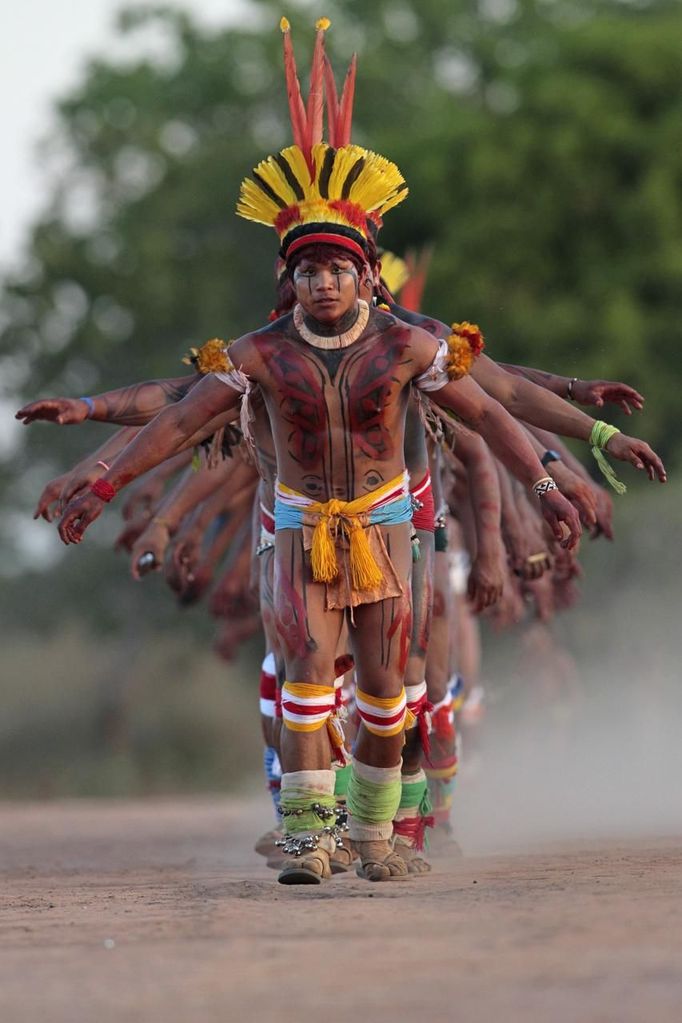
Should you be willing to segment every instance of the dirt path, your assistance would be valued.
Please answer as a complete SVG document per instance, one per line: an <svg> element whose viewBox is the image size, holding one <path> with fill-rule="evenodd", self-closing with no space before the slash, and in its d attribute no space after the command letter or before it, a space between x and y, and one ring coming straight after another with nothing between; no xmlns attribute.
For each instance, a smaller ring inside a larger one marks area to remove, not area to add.
<svg viewBox="0 0 682 1023"><path fill-rule="evenodd" d="M317 890L279 887L250 851L252 836L262 830L264 805L203 799L190 801L0 805L0 1018L6 1023L181 1023L326 1020L427 1021L620 1023L682 1020L682 838L559 848L525 855L477 856L443 864L427 879L373 886L347 875Z"/></svg>

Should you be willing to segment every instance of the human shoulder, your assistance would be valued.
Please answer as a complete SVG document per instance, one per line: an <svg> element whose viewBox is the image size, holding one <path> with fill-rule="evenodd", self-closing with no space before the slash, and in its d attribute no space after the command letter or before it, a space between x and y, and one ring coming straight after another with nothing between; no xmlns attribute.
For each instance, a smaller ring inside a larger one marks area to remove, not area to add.
<svg viewBox="0 0 682 1023"><path fill-rule="evenodd" d="M242 336L233 342L229 349L229 356L233 366L257 383L264 373L268 357L273 343L279 342L290 332L291 314L287 314L278 319Z"/></svg>
<svg viewBox="0 0 682 1023"><path fill-rule="evenodd" d="M424 371L433 360L438 350L438 342L420 326L397 316L390 310L378 307L372 311L371 323L375 330L396 341L399 345L402 358L406 365L410 364L412 375L417 375Z"/></svg>
<svg viewBox="0 0 682 1023"><path fill-rule="evenodd" d="M389 307L392 314L399 319L403 321L419 327L436 338L445 338L449 335L450 330L445 323L422 313L406 309L394 303Z"/></svg>

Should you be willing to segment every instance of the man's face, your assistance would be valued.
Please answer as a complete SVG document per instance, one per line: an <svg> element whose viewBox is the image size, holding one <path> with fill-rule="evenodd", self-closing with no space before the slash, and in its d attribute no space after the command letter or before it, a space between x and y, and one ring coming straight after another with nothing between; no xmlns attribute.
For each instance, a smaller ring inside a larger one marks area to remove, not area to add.
<svg viewBox="0 0 682 1023"><path fill-rule="evenodd" d="M340 256L335 256L327 261L321 261L303 258L294 271L293 279L297 299L304 311L322 323L333 323L341 318L352 309L358 299L360 274L351 259Z"/></svg>

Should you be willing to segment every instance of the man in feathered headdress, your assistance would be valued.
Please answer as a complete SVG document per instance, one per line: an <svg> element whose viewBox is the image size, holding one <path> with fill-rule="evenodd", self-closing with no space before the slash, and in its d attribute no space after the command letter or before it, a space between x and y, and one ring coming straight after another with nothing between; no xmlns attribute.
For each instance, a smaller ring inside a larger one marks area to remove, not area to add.
<svg viewBox="0 0 682 1023"><path fill-rule="evenodd" d="M410 636L411 504L403 454L404 409L413 382L482 433L499 457L533 490L547 520L559 537L562 522L569 528L565 543L574 544L580 531L576 513L558 491L512 418L467 378L458 381L449 345L370 306L358 297L362 279L372 280L367 258L367 219L378 218L404 198L408 189L397 167L382 157L335 137L337 147L322 142L322 21L318 28L311 94L306 108L290 73L288 79L295 144L261 163L242 187L238 213L276 228L297 301L293 313L239 339L229 348L233 370L207 375L184 400L161 413L133 442L86 495L69 504L59 528L65 543L76 542L121 487L176 451L214 432L253 384L260 385L269 412L277 456L275 580L278 631L288 672L282 695L283 718L281 803L287 859L280 875L282 883L317 883L329 874L329 858L338 839L330 750L343 757L333 682L336 645L346 615L350 616L358 684L357 705L361 721L348 793L351 836L361 856L361 874L372 881L404 876L408 868L389 843L400 794L400 759L407 713L403 677Z"/></svg>

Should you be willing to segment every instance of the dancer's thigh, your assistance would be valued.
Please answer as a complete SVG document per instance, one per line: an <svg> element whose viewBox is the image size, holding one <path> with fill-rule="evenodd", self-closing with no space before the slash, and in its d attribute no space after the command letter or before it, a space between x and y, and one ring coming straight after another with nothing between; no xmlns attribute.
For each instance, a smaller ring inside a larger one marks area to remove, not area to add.
<svg viewBox="0 0 682 1023"><path fill-rule="evenodd" d="M302 530L277 530L276 539L273 587L274 597L275 627L286 670L286 677L289 681L333 686L334 674L334 662L343 622L343 611L325 611L325 585L313 582L309 563L304 551Z"/></svg>
<svg viewBox="0 0 682 1023"><path fill-rule="evenodd" d="M416 685L423 681L430 636L433 599L433 581L435 548L433 532L417 530L420 543L419 548L420 556L412 566L412 628L410 650L405 680L407 685Z"/></svg>
<svg viewBox="0 0 682 1023"><path fill-rule="evenodd" d="M359 606L354 609L355 626L350 628L350 637L356 664L356 676L359 688L373 696L384 697L397 695L402 687L409 654L412 631L411 612L411 579L412 561L409 523L396 526L384 527L383 534L387 550L403 586L402 596Z"/></svg>
<svg viewBox="0 0 682 1023"><path fill-rule="evenodd" d="M445 697L450 676L451 626L454 612L453 597L450 580L449 558L447 552L436 552L435 558L433 612L430 641L427 659L426 676L429 700L434 703L438 703Z"/></svg>

